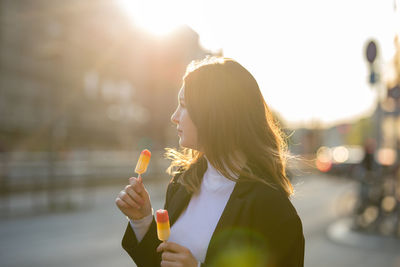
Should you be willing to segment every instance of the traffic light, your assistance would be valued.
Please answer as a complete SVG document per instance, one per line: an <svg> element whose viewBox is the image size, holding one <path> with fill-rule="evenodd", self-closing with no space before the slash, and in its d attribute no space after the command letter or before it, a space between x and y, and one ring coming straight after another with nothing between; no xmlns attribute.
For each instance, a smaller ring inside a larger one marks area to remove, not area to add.
<svg viewBox="0 0 400 267"><path fill-rule="evenodd" d="M400 97L400 85L397 85L392 88L388 89L388 97L390 97L396 100L398 100Z"/></svg>

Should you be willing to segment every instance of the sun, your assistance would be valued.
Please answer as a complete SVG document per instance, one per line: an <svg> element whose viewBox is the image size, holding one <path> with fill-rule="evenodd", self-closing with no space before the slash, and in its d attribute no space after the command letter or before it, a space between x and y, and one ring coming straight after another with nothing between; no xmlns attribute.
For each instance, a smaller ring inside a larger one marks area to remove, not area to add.
<svg viewBox="0 0 400 267"><path fill-rule="evenodd" d="M140 0L115 0L118 7L131 19L133 24L143 29L152 34L159 36L166 35L184 24L185 24L181 7L179 1L173 0L148 0L144 1Z"/></svg>

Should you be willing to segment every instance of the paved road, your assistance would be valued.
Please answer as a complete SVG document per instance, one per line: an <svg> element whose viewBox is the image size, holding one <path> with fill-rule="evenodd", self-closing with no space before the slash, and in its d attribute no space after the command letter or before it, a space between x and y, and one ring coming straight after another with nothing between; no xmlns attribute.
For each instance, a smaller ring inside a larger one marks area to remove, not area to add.
<svg viewBox="0 0 400 267"><path fill-rule="evenodd" d="M71 195L82 198L79 203L84 203L87 199L91 200L87 205L73 211L60 213L35 215L21 215L14 217L0 219L0 265L6 267L41 266L39 267L54 266L61 267L80 266L84 267L134 266L129 257L122 249L120 245L122 235L126 226L126 220L114 205L114 200L116 195L123 186L116 186L99 188L94 191L87 192L90 197L86 199L82 197L82 192ZM306 240L306 251L305 266L317 267L358 266L374 267L379 266L400 267L400 254L393 250L367 249L361 246L340 244L328 238L326 232L328 226L348 211L351 203L355 185L346 180L309 174L295 180L296 193L293 202L302 218ZM162 208L166 181L162 183L148 183L148 188L152 197L153 204L155 209ZM26 202L30 201L33 197L20 196L20 200L17 208L21 211L24 207L29 208Z"/></svg>

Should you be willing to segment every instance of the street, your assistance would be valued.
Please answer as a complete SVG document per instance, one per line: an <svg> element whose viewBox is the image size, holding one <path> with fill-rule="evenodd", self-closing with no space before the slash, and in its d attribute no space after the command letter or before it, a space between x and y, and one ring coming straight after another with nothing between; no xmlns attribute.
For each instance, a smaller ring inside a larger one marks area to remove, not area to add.
<svg viewBox="0 0 400 267"><path fill-rule="evenodd" d="M130 258L120 245L127 221L114 204L115 197L124 185L101 187L88 191L90 202L75 210L50 214L32 215L21 215L0 219L0 265L6 267L56 266L60 267L79 266L85 267L94 266L100 267L117 266L135 266ZM400 266L400 254L394 249L369 249L361 245L337 242L328 237L327 232L328 227L351 210L351 203L354 203L354 192L356 184L348 180L332 177L313 174L304 174L293 181L296 191L293 202L302 220L306 242L305 266L315 267L320 266L328 267L339 266L386 266L393 267ZM162 208L163 204L165 186L169 182L167 177L164 183L144 180L150 194L154 210Z"/></svg>

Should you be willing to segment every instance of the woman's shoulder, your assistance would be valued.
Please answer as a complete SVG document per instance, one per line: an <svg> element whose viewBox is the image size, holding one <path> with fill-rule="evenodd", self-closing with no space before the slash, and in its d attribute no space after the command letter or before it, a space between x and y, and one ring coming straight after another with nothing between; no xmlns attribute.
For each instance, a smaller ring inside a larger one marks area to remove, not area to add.
<svg viewBox="0 0 400 267"><path fill-rule="evenodd" d="M277 185L269 184L264 183L259 181L251 181L247 182L248 181L244 182L247 183L249 188L250 188L249 192L249 196L258 200L269 200L276 199L274 200L283 199L281 200L286 199L288 200L288 198L283 191L279 189Z"/></svg>
<svg viewBox="0 0 400 267"><path fill-rule="evenodd" d="M282 218L290 218L297 217L298 215L296 210L289 198L283 190L279 190L276 186L270 185L265 184L260 182L254 182L251 189L248 194L248 200L254 208L261 212L265 212L272 216L278 216Z"/></svg>

